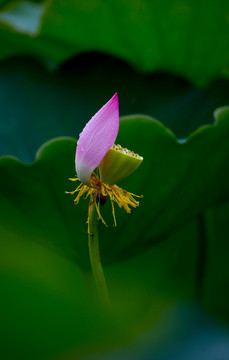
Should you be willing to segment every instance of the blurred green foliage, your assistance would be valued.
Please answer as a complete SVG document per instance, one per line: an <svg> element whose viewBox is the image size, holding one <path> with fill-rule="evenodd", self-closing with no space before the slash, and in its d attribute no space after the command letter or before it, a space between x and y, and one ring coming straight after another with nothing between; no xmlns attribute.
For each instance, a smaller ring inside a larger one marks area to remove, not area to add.
<svg viewBox="0 0 229 360"><path fill-rule="evenodd" d="M16 54L29 54L52 60L58 63L65 61L74 55L87 51L97 51L112 54L127 61L138 69L145 71L166 70L183 76L202 86L215 77L223 76L228 77L229 71L228 67L229 59L228 41L229 35L229 5L227 0L214 1L194 0L170 0L162 2L158 0L121 0L111 1L91 0L80 2L73 0L66 2L62 0L50 0L40 3L29 1L10 2L10 6L6 7L0 15L1 41L4 45L1 49L0 54L1 59Z"/></svg>
<svg viewBox="0 0 229 360"><path fill-rule="evenodd" d="M2 359L67 360L87 357L112 359L199 360L226 360L229 356L228 313L229 295L228 247L229 181L229 107L224 107L216 112L217 124L213 123L213 110L228 104L229 84L227 79L229 72L229 5L228 1L178 0L119 0L115 1L88 0L83 2L58 0L38 1L4 1L0 2L0 152L18 157L1 157L0 162L0 256L1 312L0 355ZM120 209L116 211L118 226L114 229L109 201L105 205L102 212L110 227L100 226L100 247L106 277L113 304L112 312L102 308L97 302L89 264L86 229L87 201L82 200L78 206L74 206L72 197L63 192L74 187L67 179L75 175L74 162L76 140L85 123L117 90L119 94L120 114L128 116L121 120L118 142L144 156L144 162L134 174L119 185L126 189L145 196L130 216ZM34 159L35 150L44 142L56 136L72 136L49 141L41 147L34 163L30 164Z"/></svg>
<svg viewBox="0 0 229 360"><path fill-rule="evenodd" d="M51 72L43 68L41 64L28 58L16 58L0 63L0 125L0 155L8 154L13 155L26 162L32 162L36 151L41 144L51 138L59 136L72 136L77 139L79 134L86 123L97 110L118 90L121 115L138 114L145 114L157 118L175 133L177 137L181 139L186 137L197 128L205 124L214 123L213 111L218 107L228 104L229 82L225 80L217 80L205 89L197 89L184 80L168 74L160 73L149 75L137 73L124 63L109 57L96 54L85 54L65 64L58 70Z"/></svg>

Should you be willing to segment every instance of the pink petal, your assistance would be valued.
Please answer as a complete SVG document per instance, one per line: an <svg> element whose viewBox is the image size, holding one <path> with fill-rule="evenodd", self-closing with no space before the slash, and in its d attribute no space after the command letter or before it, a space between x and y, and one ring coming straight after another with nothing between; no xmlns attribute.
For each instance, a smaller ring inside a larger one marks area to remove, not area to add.
<svg viewBox="0 0 229 360"><path fill-rule="evenodd" d="M98 111L86 125L80 135L79 139L77 143L76 156L76 170L79 180L86 184L90 184L90 176L93 171L100 163L108 151L114 143L118 133L119 125L119 110L118 97L116 92L113 97Z"/></svg>

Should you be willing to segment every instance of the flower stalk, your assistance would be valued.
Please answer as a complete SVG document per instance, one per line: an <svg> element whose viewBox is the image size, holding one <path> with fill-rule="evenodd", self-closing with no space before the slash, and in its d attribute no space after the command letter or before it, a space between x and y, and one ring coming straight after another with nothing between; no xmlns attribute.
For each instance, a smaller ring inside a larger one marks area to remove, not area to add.
<svg viewBox="0 0 229 360"><path fill-rule="evenodd" d="M90 231L88 235L88 239L89 253L92 271L97 290L101 303L106 306L109 307L111 303L105 279L101 262L99 244L98 227L99 221L95 203L92 206L89 219L89 225Z"/></svg>

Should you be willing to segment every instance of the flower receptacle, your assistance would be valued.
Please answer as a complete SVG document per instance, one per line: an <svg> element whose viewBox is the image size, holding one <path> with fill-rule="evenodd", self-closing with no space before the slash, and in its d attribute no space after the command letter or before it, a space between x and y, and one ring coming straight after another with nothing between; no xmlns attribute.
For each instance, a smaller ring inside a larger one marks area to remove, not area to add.
<svg viewBox="0 0 229 360"><path fill-rule="evenodd" d="M138 168L143 160L144 158L125 148L123 148L119 145L114 145L109 150L101 162L99 166L100 174L101 181L108 185L112 185L116 184L120 181L128 176Z"/></svg>

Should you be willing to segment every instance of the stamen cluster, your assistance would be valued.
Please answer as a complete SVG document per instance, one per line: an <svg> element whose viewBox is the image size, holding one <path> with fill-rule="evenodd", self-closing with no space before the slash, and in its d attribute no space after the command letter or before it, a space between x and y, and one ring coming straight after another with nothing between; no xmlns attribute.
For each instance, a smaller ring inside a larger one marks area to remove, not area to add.
<svg viewBox="0 0 229 360"><path fill-rule="evenodd" d="M133 197L141 197L127 191L121 188L116 185L108 185L102 182L97 175L93 172L91 176L90 182L91 182L90 186L86 185L81 182L75 190L71 192L65 192L72 194L78 193L74 201L77 205L82 195L86 194L86 198L90 197L87 221L88 225L88 232L90 235L89 220L93 204L95 205L97 211L98 217L106 226L106 223L103 218L100 211L100 199L109 197L111 201L113 218L114 218L114 226L116 226L116 219L115 215L114 202L116 202L120 208L124 208L127 213L131 212L130 206L135 208L139 205L139 201L138 201ZM71 178L68 180L75 181L80 180L76 177L77 178Z"/></svg>

